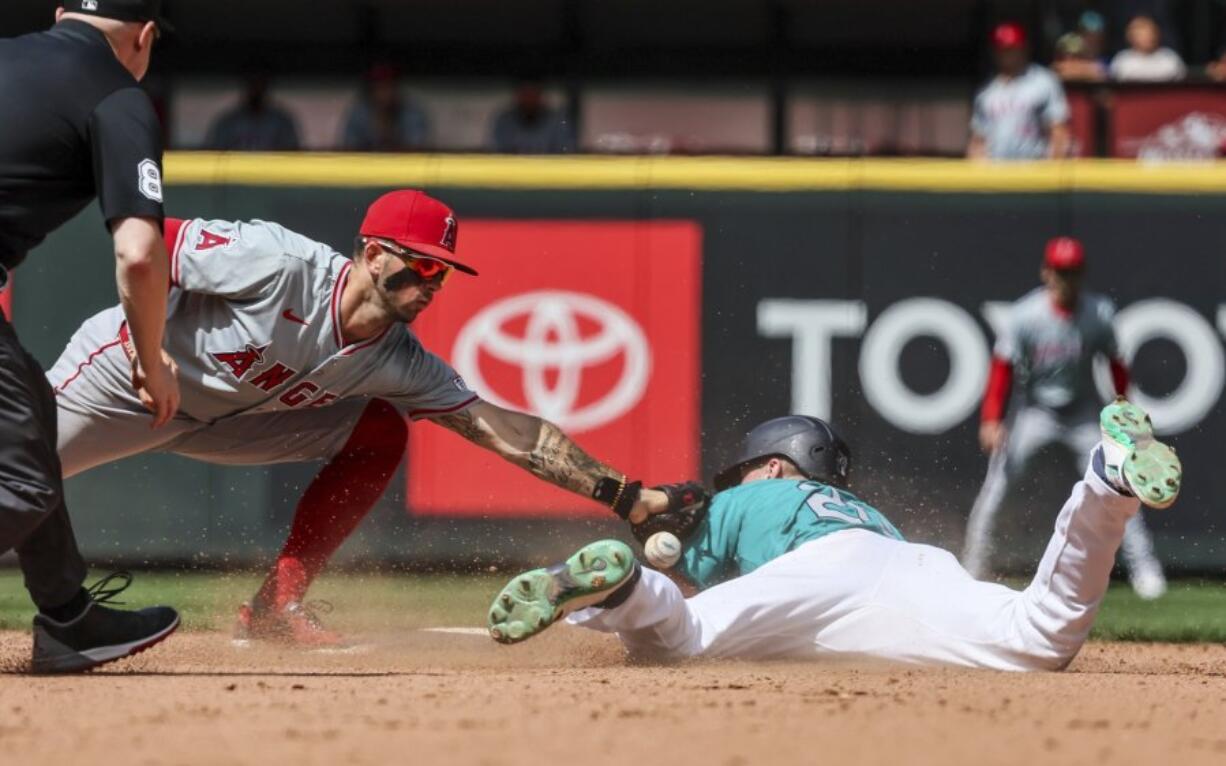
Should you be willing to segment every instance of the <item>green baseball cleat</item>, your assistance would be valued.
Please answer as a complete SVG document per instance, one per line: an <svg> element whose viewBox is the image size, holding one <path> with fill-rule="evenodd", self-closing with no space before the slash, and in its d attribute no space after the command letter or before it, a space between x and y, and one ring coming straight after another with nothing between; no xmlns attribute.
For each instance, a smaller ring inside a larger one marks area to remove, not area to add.
<svg viewBox="0 0 1226 766"><path fill-rule="evenodd" d="M1177 498L1182 484L1182 465L1174 450L1154 437L1151 419L1143 409L1120 396L1115 401L1102 409L1100 417L1105 472L1110 482L1136 496L1144 505L1158 509L1168 508Z"/></svg>
<svg viewBox="0 0 1226 766"><path fill-rule="evenodd" d="M627 583L638 568L638 564L629 546L617 540L602 540L586 545L563 563L522 573L513 578L496 597L490 609L488 629L492 638L498 642L512 644L531 638L570 613L605 601L621 586Z"/></svg>

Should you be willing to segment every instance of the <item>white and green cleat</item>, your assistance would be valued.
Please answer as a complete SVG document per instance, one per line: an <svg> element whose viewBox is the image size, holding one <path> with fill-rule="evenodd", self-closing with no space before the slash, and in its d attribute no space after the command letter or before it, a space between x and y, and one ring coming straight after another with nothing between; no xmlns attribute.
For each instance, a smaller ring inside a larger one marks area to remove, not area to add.
<svg viewBox="0 0 1226 766"><path fill-rule="evenodd" d="M1159 509L1168 508L1177 498L1182 484L1182 465L1174 450L1154 437L1151 419L1143 409L1120 396L1115 401L1102 409L1100 419L1105 474L1109 482L1133 494L1146 506Z"/></svg>
<svg viewBox="0 0 1226 766"><path fill-rule="evenodd" d="M490 608L488 628L492 639L502 643L516 643L533 637L570 613L605 601L632 577L639 566L629 545L616 540L602 540L586 545L564 562L553 566L529 571L516 576L498 594Z"/></svg>

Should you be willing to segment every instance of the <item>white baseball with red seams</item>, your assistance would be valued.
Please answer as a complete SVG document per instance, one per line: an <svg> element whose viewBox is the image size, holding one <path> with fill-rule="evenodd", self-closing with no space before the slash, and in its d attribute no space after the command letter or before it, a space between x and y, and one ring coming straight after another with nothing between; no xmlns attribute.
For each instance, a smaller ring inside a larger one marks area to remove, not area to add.
<svg viewBox="0 0 1226 766"><path fill-rule="evenodd" d="M682 554L682 546L680 541L672 532L662 531L649 536L644 546L644 554L648 562L657 569L667 569L676 564Z"/></svg>

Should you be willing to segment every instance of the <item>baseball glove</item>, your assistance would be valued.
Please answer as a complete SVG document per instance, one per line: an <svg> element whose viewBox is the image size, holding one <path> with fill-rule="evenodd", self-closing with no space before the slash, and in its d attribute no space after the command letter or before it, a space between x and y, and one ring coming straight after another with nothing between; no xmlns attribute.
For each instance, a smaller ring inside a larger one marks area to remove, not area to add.
<svg viewBox="0 0 1226 766"><path fill-rule="evenodd" d="M663 531L670 532L683 542L691 535L705 517L711 497L701 484L694 482L685 482L655 486L651 488L663 492L668 496L668 506L666 511L651 515L641 523L631 525L634 536L643 544L653 534Z"/></svg>

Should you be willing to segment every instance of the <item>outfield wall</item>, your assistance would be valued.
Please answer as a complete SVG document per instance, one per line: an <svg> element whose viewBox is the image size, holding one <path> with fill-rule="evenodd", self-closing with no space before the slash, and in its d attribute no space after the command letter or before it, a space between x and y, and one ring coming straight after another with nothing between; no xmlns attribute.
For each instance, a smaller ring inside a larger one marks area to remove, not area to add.
<svg viewBox="0 0 1226 766"><path fill-rule="evenodd" d="M479 280L454 279L416 327L428 346L453 359L472 386L496 401L534 408L569 426L592 451L652 481L715 473L749 423L791 410L831 416L855 445L857 488L914 539L955 546L986 463L974 445L977 407L1000 306L1034 286L1044 239L1064 232L1084 239L1090 263L1088 282L1117 300L1122 343L1134 359L1137 391L1168 430L1187 466L1186 495L1174 511L1153 517L1160 553L1179 568L1220 571L1226 562L1220 501L1226 486L1211 436L1224 426L1220 402L1226 367L1226 166L1157 167L1107 161L1001 166L952 162L661 158L527 158L173 154L167 157L167 212L173 216L271 219L345 251L368 202L388 187L421 186L452 204L460 218L460 250L483 271ZM407 469L345 554L349 558L471 565L555 553L577 540L613 530L598 508L524 478L429 424L413 426ZM96 559L247 563L276 548L313 466L223 469L167 456L148 456L97 469L69 482L70 506L86 551ZM47 366L82 318L114 301L112 264L97 210L90 209L51 238L16 275L14 310L19 333ZM1010 503L1007 550L1019 566L1035 557L1074 474L1055 454L1046 456Z"/></svg>

